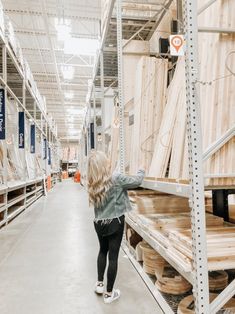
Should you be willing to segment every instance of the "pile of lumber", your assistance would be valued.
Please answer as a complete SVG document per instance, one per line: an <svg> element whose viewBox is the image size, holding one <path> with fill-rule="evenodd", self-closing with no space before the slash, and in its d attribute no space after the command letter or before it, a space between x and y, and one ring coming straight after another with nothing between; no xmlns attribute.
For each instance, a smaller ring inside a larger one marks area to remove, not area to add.
<svg viewBox="0 0 235 314"><path fill-rule="evenodd" d="M187 229L191 227L191 220L190 213L176 213L178 214L172 213L167 213L165 214L152 214L144 215L143 220L147 218L151 226L158 229L167 234L172 230L185 229ZM206 213L206 226L209 227L219 227L223 226L223 218L212 215L208 213L207 215Z"/></svg>
<svg viewBox="0 0 235 314"><path fill-rule="evenodd" d="M157 271L155 273L157 280L155 284L160 291L167 294L178 295L186 293L191 290L192 286L185 278L176 271L173 267L169 265L165 265L161 272Z"/></svg>
<svg viewBox="0 0 235 314"><path fill-rule="evenodd" d="M227 69L226 64L234 74L235 70L234 62L235 58L234 53L229 56L230 52L235 50L235 38L234 34L220 33L199 33L199 39L200 81L208 83L206 84L198 84L199 90L201 106L203 145L203 151L206 151L214 142L218 140L231 128L235 126L235 112L234 108L235 88L235 76ZM209 180L208 185L235 185L235 178L229 178L225 176L234 172L235 146L235 137L233 136L226 144L222 146L218 152L211 156L205 164L205 172L209 174L223 174L224 178L213 179ZM201 14L199 16L199 24L209 27L215 27L227 29L235 29L235 23L234 15L235 9L235 2L231 0L225 1L217 1ZM205 0L199 0L200 7L205 4Z"/></svg>
<svg viewBox="0 0 235 314"><path fill-rule="evenodd" d="M152 161L153 151L160 128L165 105L167 82L168 61L164 59L158 59L151 57L144 57L139 60L135 75L136 78L134 95L133 99L134 101L134 125L132 129L133 135L130 151L130 173L133 174L137 171L139 166L144 165L147 172Z"/></svg>
<svg viewBox="0 0 235 314"><path fill-rule="evenodd" d="M209 270L213 270L230 269L235 268L235 227L231 227L224 225L226 226L220 226L207 228L206 235L207 239L207 248L208 266ZM188 259L192 261L193 256L192 253L192 235L191 230L183 230L170 230L168 234L171 245Z"/></svg>
<svg viewBox="0 0 235 314"><path fill-rule="evenodd" d="M194 303L194 299L193 295L190 295L186 297L179 303L177 314L193 314L195 313L194 308L195 307ZM234 313L235 311L235 299L233 298L232 298L224 305L222 309L226 310L226 313ZM210 302L212 302L217 296L217 294L210 294Z"/></svg>
<svg viewBox="0 0 235 314"><path fill-rule="evenodd" d="M188 199L181 197L158 193L160 194L154 194L135 196L131 196L131 201L136 205L136 209L139 214L158 213L164 213L189 212L190 208L189 207Z"/></svg>
<svg viewBox="0 0 235 314"><path fill-rule="evenodd" d="M188 146L186 132L186 102L185 79L185 62L184 57L179 58L176 65L161 59L157 60L149 57L142 57L132 75L136 78L135 88L132 97L128 97L128 101L132 100L131 108L134 118L134 125L125 125L128 135L130 127L132 135L126 148L128 152L129 171L132 175L141 164L145 165L148 176L158 178L188 179ZM201 111L203 152L205 152L229 130L234 128L235 122L234 102L235 94L235 76L231 74L235 72L234 59L235 39L234 34L216 33L199 33L199 81L197 85ZM234 172L235 146L234 135L225 144L204 163L204 171L211 176L206 182L207 185L224 185L228 186L235 185L235 177L229 177ZM233 0L217 1L199 16L199 24L221 28L235 28L235 21L230 15L235 11L235 4ZM159 44L159 38L168 36L171 18L175 14L171 7L151 39L150 46L156 48ZM166 82L167 71L171 82ZM199 0L199 6L203 5L205 1ZM220 174L221 178L212 177ZM156 76L160 77L159 81Z"/></svg>
<svg viewBox="0 0 235 314"><path fill-rule="evenodd" d="M167 97L167 101L164 109L156 142L149 172L149 176L165 178L170 160L170 172L169 177L178 178L182 178L184 169L184 158L183 158L185 146L186 111L185 90L185 83L183 79L185 71L185 62L183 56L178 60L173 78L168 88Z"/></svg>

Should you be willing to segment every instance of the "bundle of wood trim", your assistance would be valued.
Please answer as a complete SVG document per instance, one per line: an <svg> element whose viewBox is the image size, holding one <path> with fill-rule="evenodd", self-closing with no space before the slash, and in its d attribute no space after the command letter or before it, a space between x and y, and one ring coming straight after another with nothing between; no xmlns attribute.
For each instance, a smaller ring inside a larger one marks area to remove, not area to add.
<svg viewBox="0 0 235 314"><path fill-rule="evenodd" d="M130 161L130 173L133 174L138 170L138 167L144 164L148 171L152 159L154 148L158 135L165 105L167 82L168 61L164 59L158 59L151 57L142 57L138 63L136 71L136 78L134 100L134 121L133 132Z"/></svg>
<svg viewBox="0 0 235 314"><path fill-rule="evenodd" d="M207 246L208 268L209 270L213 270L230 269L235 268L235 227L231 227L224 225L226 226L209 227L206 232L207 238ZM168 234L171 245L179 252L183 255L188 259L192 261L193 256L192 251L192 235L191 230L186 230L182 229L180 230L170 230Z"/></svg>

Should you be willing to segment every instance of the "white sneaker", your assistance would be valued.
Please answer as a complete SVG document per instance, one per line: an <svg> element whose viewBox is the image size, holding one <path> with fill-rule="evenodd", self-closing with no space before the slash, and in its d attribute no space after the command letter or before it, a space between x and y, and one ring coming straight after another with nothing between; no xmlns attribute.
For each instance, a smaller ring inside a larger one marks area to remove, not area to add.
<svg viewBox="0 0 235 314"><path fill-rule="evenodd" d="M104 295L104 303L108 304L111 303L119 298L121 293L120 290L117 289L113 289L112 294L110 295L106 293Z"/></svg>
<svg viewBox="0 0 235 314"><path fill-rule="evenodd" d="M95 289L94 289L97 294L103 294L104 292L104 284L100 282L96 282L95 287Z"/></svg>

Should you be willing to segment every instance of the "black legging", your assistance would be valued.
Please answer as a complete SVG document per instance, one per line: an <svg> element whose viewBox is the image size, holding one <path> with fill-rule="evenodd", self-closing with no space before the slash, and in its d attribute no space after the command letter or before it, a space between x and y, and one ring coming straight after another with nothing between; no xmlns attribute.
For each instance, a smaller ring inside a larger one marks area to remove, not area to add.
<svg viewBox="0 0 235 314"><path fill-rule="evenodd" d="M112 292L117 273L118 263L118 257L121 244L123 235L124 225L124 215L118 222L115 227L116 231L113 233L105 236L101 229L96 227L96 231L99 239L100 248L97 261L98 275L98 281L103 281L104 277L104 273L106 268L107 259L107 255L109 252L109 262L107 274L107 292Z"/></svg>

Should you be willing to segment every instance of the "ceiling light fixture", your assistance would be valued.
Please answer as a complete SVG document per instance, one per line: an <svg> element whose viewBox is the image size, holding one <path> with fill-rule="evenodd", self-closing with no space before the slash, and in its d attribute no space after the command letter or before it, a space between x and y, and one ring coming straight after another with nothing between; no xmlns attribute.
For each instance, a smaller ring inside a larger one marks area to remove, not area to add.
<svg viewBox="0 0 235 314"><path fill-rule="evenodd" d="M69 21L64 19L65 18L61 18L59 19L55 19L55 27L57 31L57 37L58 41L64 41L64 42L70 39L71 39L71 27Z"/></svg>
<svg viewBox="0 0 235 314"><path fill-rule="evenodd" d="M77 114L84 115L85 114L85 110L83 109L67 109L67 113L72 114Z"/></svg>
<svg viewBox="0 0 235 314"><path fill-rule="evenodd" d="M68 91L67 93L66 91L64 95L66 99L71 99L69 100L73 99L74 95L74 92L72 91Z"/></svg>
<svg viewBox="0 0 235 314"><path fill-rule="evenodd" d="M68 80L72 80L74 77L75 70L74 67L67 65L65 65L61 67L61 69L64 79Z"/></svg>
<svg viewBox="0 0 235 314"><path fill-rule="evenodd" d="M98 39L78 38L69 38L65 41L64 46L64 52L65 54L82 55L95 55L96 53L99 48L100 44Z"/></svg>

